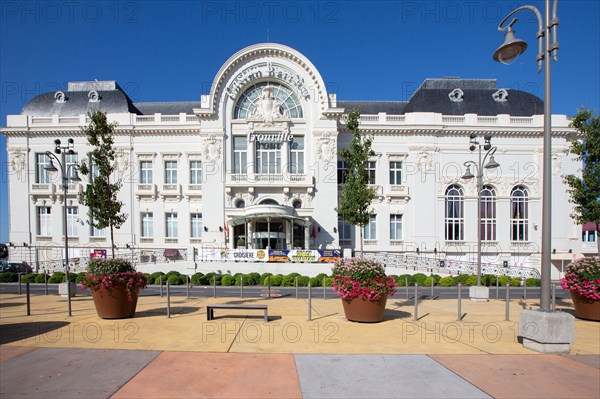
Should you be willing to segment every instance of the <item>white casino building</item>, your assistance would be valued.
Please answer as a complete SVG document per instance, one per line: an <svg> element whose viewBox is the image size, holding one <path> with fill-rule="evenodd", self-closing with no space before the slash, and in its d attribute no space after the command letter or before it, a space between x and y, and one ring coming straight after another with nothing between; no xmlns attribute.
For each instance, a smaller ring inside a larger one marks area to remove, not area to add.
<svg viewBox="0 0 600 399"><path fill-rule="evenodd" d="M90 150L80 128L88 123L85 113L97 108L108 113L109 119L118 123L116 138L118 176L124 181L120 196L129 219L114 237L121 256L131 255L139 264L169 262L165 269L202 270L202 264L214 260L262 261L281 256L304 261L333 253L297 251L359 249L358 230L341 222L335 211L345 164L336 154L352 140L344 124L345 113L358 107L361 111L361 130L374 136L374 155L369 163L370 181L377 191L371 222L365 229L365 251L475 261L477 250L477 179L463 180L466 160L478 161L478 151L469 151L471 133L483 144L485 134L491 134L499 169L485 171L481 230L485 263L523 267L539 267L541 244L541 206L543 102L527 92L496 87L496 80L426 79L408 101L342 101L328 91L317 68L302 53L280 44L268 43L246 47L227 60L216 74L210 93L200 95L200 101L176 102L133 102L115 81L70 82L65 91L45 93L27 102L20 115L9 115L3 133L7 138L11 258L47 268L61 267L63 254L63 205L67 204L70 257L84 262L94 250L110 249L109 233L89 227L85 207L78 204L77 195L86 183L71 183L65 200L58 175L45 171L55 140L73 138L75 154L67 157L67 164L82 160ZM581 252L581 228L570 219L571 207L561 175L578 172L579 164L566 154L568 138L573 132L565 115L552 115L553 199L552 246L559 260Z"/></svg>

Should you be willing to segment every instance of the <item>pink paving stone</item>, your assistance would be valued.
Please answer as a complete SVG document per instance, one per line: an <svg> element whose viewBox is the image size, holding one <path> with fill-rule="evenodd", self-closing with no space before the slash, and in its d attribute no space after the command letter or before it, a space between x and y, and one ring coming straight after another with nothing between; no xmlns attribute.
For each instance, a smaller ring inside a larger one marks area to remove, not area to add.
<svg viewBox="0 0 600 399"><path fill-rule="evenodd" d="M298 398L302 396L293 355L285 354L246 354L179 352L164 352L115 394L113 398L221 398Z"/></svg>
<svg viewBox="0 0 600 399"><path fill-rule="evenodd" d="M555 355L432 355L431 357L469 382L493 397L498 398L590 398L596 399L600 397L600 370L590 366L576 362L568 358Z"/></svg>
<svg viewBox="0 0 600 399"><path fill-rule="evenodd" d="M0 362L4 362L6 361L30 352L37 348L28 347L10 346L2 345L0 348Z"/></svg>

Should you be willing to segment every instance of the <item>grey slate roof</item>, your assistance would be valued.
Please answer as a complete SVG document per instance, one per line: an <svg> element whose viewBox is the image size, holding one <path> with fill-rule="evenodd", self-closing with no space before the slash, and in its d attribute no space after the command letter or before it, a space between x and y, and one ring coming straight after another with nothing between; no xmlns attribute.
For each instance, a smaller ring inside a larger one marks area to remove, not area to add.
<svg viewBox="0 0 600 399"><path fill-rule="evenodd" d="M200 108L201 103L198 101L187 101L185 102L139 102L133 103L134 107L137 109L139 114L148 115L159 113L166 115L176 115L182 113L189 114L193 114L193 108Z"/></svg>
<svg viewBox="0 0 600 399"><path fill-rule="evenodd" d="M337 101L337 107L349 110L360 109L362 114L377 114L381 112L393 115L400 115L413 112L432 112L447 115L463 115L469 113L488 116L494 116L500 114L509 114L515 116L529 116L543 114L543 101L536 96L521 90L507 89L508 100L503 102L495 101L492 95L497 91L496 80L488 79L471 79L444 78L440 79L426 79L408 101ZM100 102L88 102L88 91L83 89L91 82L80 82L85 85L69 84L69 88L75 90L64 92L68 100L63 103L56 102L53 92L42 94L32 99L22 108L21 115L48 116L54 115L65 116L75 116L86 113L94 108L111 113L132 113L142 115L151 115L157 113L168 115L176 115L180 113L193 114L193 109L200 107L200 101L168 102L132 102L125 92L114 82L96 82L100 98ZM461 102L452 101L447 95L458 87L465 93ZM115 90L103 90L112 86Z"/></svg>
<svg viewBox="0 0 600 399"><path fill-rule="evenodd" d="M24 106L21 112L22 115L45 116L50 116L54 115L63 116L77 116L81 114L86 114L93 109L97 109L109 113L137 113L131 101L127 95L116 83L113 90L97 90L101 100L97 102L90 102L88 98L89 90L65 91L66 101L60 103L56 101L54 97L56 92L48 92L35 97Z"/></svg>
<svg viewBox="0 0 600 399"><path fill-rule="evenodd" d="M377 114L381 112L393 115L404 114L404 109L408 103L403 101L347 101L341 100L337 102L337 107L341 108L345 108L346 112L356 109L360 110L362 114Z"/></svg>

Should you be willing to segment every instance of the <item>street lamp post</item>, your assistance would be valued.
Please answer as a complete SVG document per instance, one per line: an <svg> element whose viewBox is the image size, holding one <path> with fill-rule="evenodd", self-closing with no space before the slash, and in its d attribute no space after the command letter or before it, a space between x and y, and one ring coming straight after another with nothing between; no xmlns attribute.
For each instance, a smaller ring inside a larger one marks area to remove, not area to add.
<svg viewBox="0 0 600 399"><path fill-rule="evenodd" d="M554 0L552 10L552 20L550 16L550 0L545 0L545 19L536 7L529 5L522 6L509 13L500 23L498 27L498 31L506 31L504 43L494 52L493 59L508 65L527 49L527 43L515 38L512 26L517 22L517 18L513 18L507 26L502 26L515 14L523 10L528 10L534 13L538 22L538 53L536 58L538 65L538 74L544 68L544 117L543 140L543 177L542 208L542 242L540 311L525 311L520 314L520 334L524 339L523 343L526 347L543 352L568 352L570 343L574 336L574 320L572 316L563 312L551 312L550 301L551 253L551 97L551 55L556 62L559 45L557 39L557 26L559 22L557 15L557 0ZM531 322L538 327L536 337L527 332L527 327Z"/></svg>
<svg viewBox="0 0 600 399"><path fill-rule="evenodd" d="M489 288L481 286L481 220L481 195L483 188L483 169L496 169L499 165L494 158L494 154L498 148L491 145L491 134L485 134L483 144L478 141L476 133L470 134L470 150L474 151L477 147L479 151L478 163L471 161L467 161L463 164L468 168L462 178L468 180L477 177L477 199L478 203L477 210L477 261L477 284L476 288L471 287L470 292L470 296L472 300L485 300L489 299ZM471 171L471 164L477 173L476 177ZM482 160L482 149L486 151L485 155ZM485 163L489 156L489 160L487 164Z"/></svg>
<svg viewBox="0 0 600 399"><path fill-rule="evenodd" d="M67 199L67 193L69 180L73 182L77 182L81 181L76 172L77 164L66 165L66 156L67 154L71 155L75 153L73 149L74 145L74 140L69 138L66 146L61 146L61 142L58 138L54 140L55 146L54 153L47 151L46 154L50 159L50 164L44 168L49 172L57 172L58 170L54 164L55 160L60 168L63 193L63 228L65 240L64 244L65 254L65 271L67 291L68 316L71 316L71 290L69 278L68 232ZM76 171L73 176L69 178L69 170L72 169ZM62 155L60 160L56 154Z"/></svg>

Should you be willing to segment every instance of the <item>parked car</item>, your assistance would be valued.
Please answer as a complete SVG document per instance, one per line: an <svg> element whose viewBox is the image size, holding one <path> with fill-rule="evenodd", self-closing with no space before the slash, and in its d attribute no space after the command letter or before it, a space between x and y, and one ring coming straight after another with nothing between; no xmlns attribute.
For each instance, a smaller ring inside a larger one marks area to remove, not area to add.
<svg viewBox="0 0 600 399"><path fill-rule="evenodd" d="M3 260L7 260L9 255L8 250L8 246L5 244L0 243L0 260L5 261Z"/></svg>
<svg viewBox="0 0 600 399"><path fill-rule="evenodd" d="M32 269L28 264L24 262L20 263L14 262L4 262L4 261L0 263L0 272L4 272L25 273L32 273Z"/></svg>

